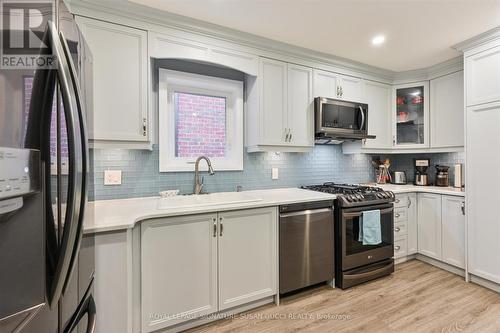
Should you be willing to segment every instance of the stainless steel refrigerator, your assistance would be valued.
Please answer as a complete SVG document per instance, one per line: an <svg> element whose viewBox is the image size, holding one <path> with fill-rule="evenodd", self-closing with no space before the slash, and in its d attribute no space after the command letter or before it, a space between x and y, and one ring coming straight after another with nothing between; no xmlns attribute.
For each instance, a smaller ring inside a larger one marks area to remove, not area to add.
<svg viewBox="0 0 500 333"><path fill-rule="evenodd" d="M78 332L95 332L96 305L93 298L94 256L94 239L92 235L84 235L83 228L84 220L92 219L93 214L88 205L88 199L92 197L92 157L89 153L87 131L92 110L92 57L72 15L61 0L24 1L0 0L1 36L0 87L0 333L15 332L55 333Z"/></svg>

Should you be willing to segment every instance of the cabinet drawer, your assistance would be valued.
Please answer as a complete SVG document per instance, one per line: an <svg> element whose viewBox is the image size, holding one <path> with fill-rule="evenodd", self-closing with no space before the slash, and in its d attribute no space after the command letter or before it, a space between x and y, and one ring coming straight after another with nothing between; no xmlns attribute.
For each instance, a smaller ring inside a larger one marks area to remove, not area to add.
<svg viewBox="0 0 500 333"><path fill-rule="evenodd" d="M409 207L411 204L411 200L409 195L396 195L394 203L394 207L397 208Z"/></svg>
<svg viewBox="0 0 500 333"><path fill-rule="evenodd" d="M401 236L396 239L395 237L394 246L394 257L395 259L399 258L404 257L407 255L407 238L406 236Z"/></svg>
<svg viewBox="0 0 500 333"><path fill-rule="evenodd" d="M395 223L394 226L394 235L395 239L399 237L400 236L406 236L407 234L407 223L405 222L401 222L399 223Z"/></svg>
<svg viewBox="0 0 500 333"><path fill-rule="evenodd" d="M406 221L408 220L408 213L407 208L395 208L394 211L394 222L396 223Z"/></svg>

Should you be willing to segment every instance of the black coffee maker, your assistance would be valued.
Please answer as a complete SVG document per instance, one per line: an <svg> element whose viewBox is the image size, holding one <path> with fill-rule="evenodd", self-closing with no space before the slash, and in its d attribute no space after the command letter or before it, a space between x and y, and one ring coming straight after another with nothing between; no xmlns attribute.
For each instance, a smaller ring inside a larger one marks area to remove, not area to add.
<svg viewBox="0 0 500 333"><path fill-rule="evenodd" d="M444 187L448 187L449 185L449 172L448 174L449 166L437 165L435 166L436 170L435 185L438 186Z"/></svg>
<svg viewBox="0 0 500 333"><path fill-rule="evenodd" d="M427 173L430 165L430 159L414 159L415 171L415 185L424 186L430 185L429 184L429 178Z"/></svg>

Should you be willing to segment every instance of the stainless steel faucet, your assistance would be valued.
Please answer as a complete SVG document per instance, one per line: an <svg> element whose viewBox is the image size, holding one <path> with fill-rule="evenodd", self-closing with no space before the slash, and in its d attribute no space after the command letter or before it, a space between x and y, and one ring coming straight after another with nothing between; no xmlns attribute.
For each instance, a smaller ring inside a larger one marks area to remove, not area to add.
<svg viewBox="0 0 500 333"><path fill-rule="evenodd" d="M204 184L203 183L204 180L202 176L200 179L199 170L199 162L203 159L207 162L209 175L214 175L214 171L212 167L211 162L206 156L202 156L198 157L195 163L195 179L194 194L197 195L201 193Z"/></svg>

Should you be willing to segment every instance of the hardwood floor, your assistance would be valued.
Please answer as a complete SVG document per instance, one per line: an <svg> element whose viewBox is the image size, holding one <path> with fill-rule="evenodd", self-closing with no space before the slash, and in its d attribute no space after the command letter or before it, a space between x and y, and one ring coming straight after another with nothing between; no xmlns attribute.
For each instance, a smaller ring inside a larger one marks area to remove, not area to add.
<svg viewBox="0 0 500 333"><path fill-rule="evenodd" d="M242 314L194 329L190 332L315 332L406 332L410 333L427 332L500 332L500 294L474 284L468 284L460 277L417 260L413 260L398 266L395 273L389 277L377 280L346 290L334 289L324 286L283 299L280 306L270 305ZM302 315L307 318L298 318Z"/></svg>

